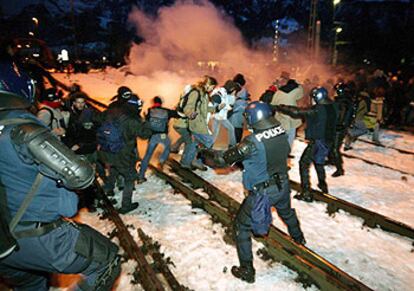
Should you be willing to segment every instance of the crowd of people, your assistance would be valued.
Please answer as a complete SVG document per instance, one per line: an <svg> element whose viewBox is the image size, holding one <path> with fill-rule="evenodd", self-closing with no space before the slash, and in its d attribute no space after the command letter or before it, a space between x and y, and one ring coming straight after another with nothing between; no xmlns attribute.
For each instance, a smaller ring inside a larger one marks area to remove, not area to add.
<svg viewBox="0 0 414 291"><path fill-rule="evenodd" d="M148 166L158 145L163 147L157 165L162 168L171 153L181 153L180 161L182 168L205 171L209 167L229 167L243 170L243 185L247 193L234 220L234 237L240 264L232 267L231 272L235 277L250 283L255 281L251 240L252 234L262 236L267 234L272 220L271 207L275 207L280 218L284 221L293 240L299 244L306 244L295 210L291 208L288 170L291 150L299 128L304 127L307 146L301 155L299 164L302 190L296 197L308 202L313 200L309 174L310 164L314 165L318 179L317 187L327 194L328 188L324 166L329 163L337 167L332 177L339 177L345 174L341 153L342 143L347 151L359 136L372 132L372 140L380 143L379 130L382 125L406 125L410 123L414 90L414 77L405 83L398 76L389 78L378 70L370 76L359 70L354 76L320 84L317 80L300 82L284 72L267 88L257 101L251 101L245 76L240 73L220 84L213 76L204 76L198 83L185 85L175 108L165 108L163 96L154 96L145 116L142 111L144 101L126 85L119 87L109 106L102 112L94 107L90 97L76 84L66 88L67 96L54 86L35 91L32 79L11 60L4 60L0 72L0 143L3 149L0 155L1 209L2 232L0 266L0 277L18 288L34 290L47 290L47 273L83 273L83 280L78 287L96 290L109 290L121 270L116 246L108 239L91 228L62 218L73 217L79 208L86 207L92 212L96 210L98 198L91 186L96 174L102 179L104 192L113 198L115 186L123 192L118 213L125 214L139 207L138 202L133 202L133 192L137 184L145 183ZM137 139L149 140L142 160L137 148ZM218 150L218 136L223 127L228 134ZM170 135L170 126L176 131L179 137L173 144Z"/></svg>

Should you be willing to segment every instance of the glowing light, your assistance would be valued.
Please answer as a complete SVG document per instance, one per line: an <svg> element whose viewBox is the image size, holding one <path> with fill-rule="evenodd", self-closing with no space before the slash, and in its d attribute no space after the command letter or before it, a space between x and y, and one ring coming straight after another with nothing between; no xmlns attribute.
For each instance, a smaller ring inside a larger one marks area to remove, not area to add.
<svg viewBox="0 0 414 291"><path fill-rule="evenodd" d="M337 27L335 31L336 31L337 34L341 32L342 32L343 29L341 27Z"/></svg>
<svg viewBox="0 0 414 291"><path fill-rule="evenodd" d="M341 1L342 0L334 0L333 3L334 6L338 5Z"/></svg>
<svg viewBox="0 0 414 291"><path fill-rule="evenodd" d="M34 33L32 32L27 33L31 36L34 36Z"/></svg>
<svg viewBox="0 0 414 291"><path fill-rule="evenodd" d="M39 22L37 18L36 17L32 17L32 20L35 24L37 26Z"/></svg>

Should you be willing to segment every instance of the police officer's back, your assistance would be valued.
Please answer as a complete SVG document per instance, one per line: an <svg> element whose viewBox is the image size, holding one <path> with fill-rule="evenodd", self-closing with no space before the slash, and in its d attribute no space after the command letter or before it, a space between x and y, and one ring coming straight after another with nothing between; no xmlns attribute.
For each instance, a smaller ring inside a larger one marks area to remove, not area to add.
<svg viewBox="0 0 414 291"><path fill-rule="evenodd" d="M231 271L234 276L250 283L255 282L255 271L253 267L253 258L251 240L251 233L258 235L266 235L269 230L272 218L271 213L271 206L275 207L280 217L288 227L288 232L297 243L305 244L305 240L295 212L290 205L290 192L289 179L287 173L287 159L290 149L285 131L274 117L271 109L268 104L256 101L251 103L246 107L245 114L247 123L252 133L235 146L223 153L212 150L204 150L202 153L208 165L224 167L241 161L243 165L243 184L248 194L241 205L234 222L235 237L240 266L233 266Z"/></svg>

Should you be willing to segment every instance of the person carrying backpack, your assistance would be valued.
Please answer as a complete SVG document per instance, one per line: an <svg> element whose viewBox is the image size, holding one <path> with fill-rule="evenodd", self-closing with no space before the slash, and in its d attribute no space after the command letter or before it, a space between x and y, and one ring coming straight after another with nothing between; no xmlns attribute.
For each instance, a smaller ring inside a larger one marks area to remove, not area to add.
<svg viewBox="0 0 414 291"><path fill-rule="evenodd" d="M145 173L148 167L149 162L156 148L160 144L162 144L164 148L159 160L160 165L162 166L168 158L170 151L171 140L168 135L168 126L170 118L175 118L179 117L178 113L174 110L172 110L162 107L162 100L159 96L153 97L153 103L152 107L148 111L146 118L147 122L153 133L148 143L147 149L144 157L141 162L140 169L137 182L140 184L148 180L145 177Z"/></svg>
<svg viewBox="0 0 414 291"><path fill-rule="evenodd" d="M61 110L62 105L58 91L54 88L49 88L44 91L39 101L38 107L37 116L45 125L51 129L54 134L55 134L61 139L65 137L67 127L69 119L69 113Z"/></svg>
<svg viewBox="0 0 414 291"><path fill-rule="evenodd" d="M181 116L174 124L174 128L185 140L185 148L180 162L183 168L193 168L202 170L206 170L206 168L201 162L196 160L197 150L197 145L201 144L209 149L213 144L213 139L208 127L208 123L207 123L209 111L212 110L209 106L209 92L211 92L217 84L217 80L212 77L206 75L203 80L193 86L189 93L182 97L177 108L177 112Z"/></svg>
<svg viewBox="0 0 414 291"><path fill-rule="evenodd" d="M127 213L138 207L139 203L132 203L132 197L134 186L134 182L137 176L136 169L136 163L139 158L137 150L137 137L148 139L152 133L145 123L140 117L138 113L140 109L142 101L134 95L122 106L110 108L104 112L99 118L101 125L97 130L98 152L98 159L109 168L109 175L105 180L104 189L108 196L113 195L116 178L120 175L124 178L125 182L122 197L121 208L117 210L122 214Z"/></svg>

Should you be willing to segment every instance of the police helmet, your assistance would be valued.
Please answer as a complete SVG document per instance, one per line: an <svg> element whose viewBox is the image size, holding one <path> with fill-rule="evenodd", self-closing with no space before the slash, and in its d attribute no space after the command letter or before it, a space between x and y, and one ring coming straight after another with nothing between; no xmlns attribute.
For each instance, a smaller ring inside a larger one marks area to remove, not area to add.
<svg viewBox="0 0 414 291"><path fill-rule="evenodd" d="M137 96L139 95L133 94L132 95L127 102L127 104L132 106L138 109L139 110L141 110L143 105L143 101Z"/></svg>
<svg viewBox="0 0 414 291"><path fill-rule="evenodd" d="M334 88L336 92L337 96L345 96L350 91L348 85L342 82L338 82L340 83L335 84Z"/></svg>
<svg viewBox="0 0 414 291"><path fill-rule="evenodd" d="M130 99L132 95L133 94L131 89L125 86L122 86L118 88L117 92L119 97L125 99Z"/></svg>
<svg viewBox="0 0 414 291"><path fill-rule="evenodd" d="M268 104L260 101L255 101L248 104L245 110L244 115L246 119L248 127L254 129L267 129L279 123L277 121L273 116L272 110Z"/></svg>
<svg viewBox="0 0 414 291"><path fill-rule="evenodd" d="M317 104L321 103L321 101L328 99L328 91L323 87L315 87L311 90L310 95Z"/></svg>
<svg viewBox="0 0 414 291"><path fill-rule="evenodd" d="M10 61L6 61L4 62L0 62L0 110L21 109L27 108L31 105L34 100L35 92L35 86L34 82L25 72L20 69L17 65Z"/></svg>

